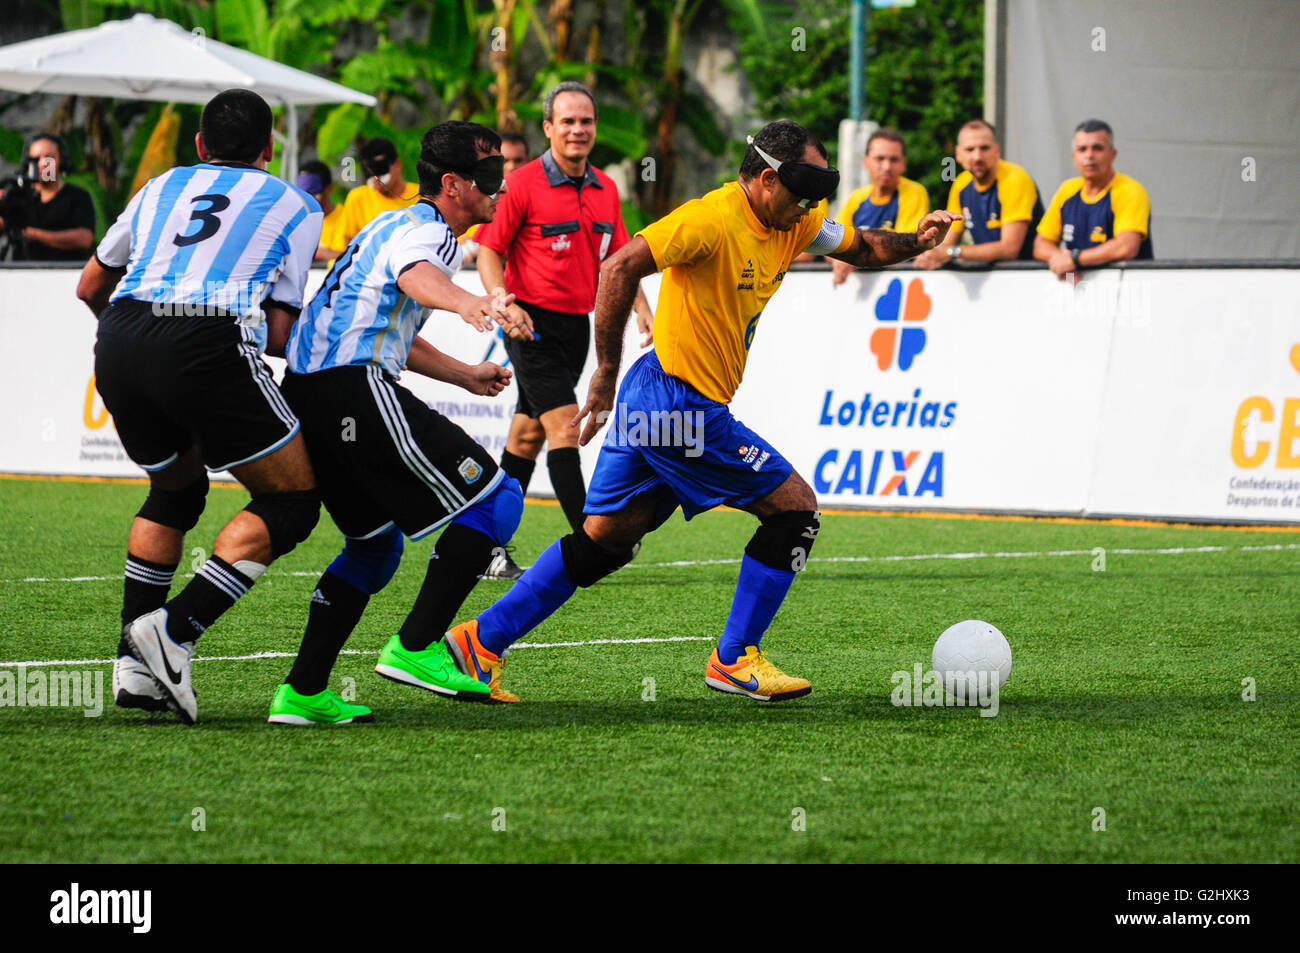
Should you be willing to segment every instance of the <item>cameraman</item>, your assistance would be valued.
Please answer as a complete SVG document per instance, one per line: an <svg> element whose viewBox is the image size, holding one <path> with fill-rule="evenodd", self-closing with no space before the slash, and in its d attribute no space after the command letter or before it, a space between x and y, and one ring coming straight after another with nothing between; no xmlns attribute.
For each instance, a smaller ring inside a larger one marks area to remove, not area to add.
<svg viewBox="0 0 1300 953"><path fill-rule="evenodd" d="M85 262L94 243L95 212L90 194L85 190L61 180L66 168L66 156L61 140L55 135L43 134L29 142L24 167L19 175L7 181L0 193L0 228L9 238L14 260Z"/></svg>

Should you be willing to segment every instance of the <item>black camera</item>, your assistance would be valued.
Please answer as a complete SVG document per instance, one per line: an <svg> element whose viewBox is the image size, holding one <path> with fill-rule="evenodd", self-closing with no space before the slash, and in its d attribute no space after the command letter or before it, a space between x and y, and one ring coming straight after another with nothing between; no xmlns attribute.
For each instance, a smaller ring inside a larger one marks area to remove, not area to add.
<svg viewBox="0 0 1300 953"><path fill-rule="evenodd" d="M39 163L37 159L28 158L18 173L0 181L0 190L4 191L0 199L0 217L4 224L4 235L8 240L9 251L21 256L25 244L22 237L22 231L31 221L40 200L34 185L39 175Z"/></svg>

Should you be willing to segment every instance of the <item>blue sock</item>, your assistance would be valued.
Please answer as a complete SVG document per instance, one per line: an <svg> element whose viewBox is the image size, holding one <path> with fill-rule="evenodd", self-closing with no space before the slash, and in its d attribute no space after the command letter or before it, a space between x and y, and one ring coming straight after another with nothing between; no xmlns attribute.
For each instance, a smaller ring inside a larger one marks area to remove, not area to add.
<svg viewBox="0 0 1300 953"><path fill-rule="evenodd" d="M572 596L576 588L566 575L560 543L557 539L514 584L508 592L479 616L478 638L486 649L498 655L512 643L530 631Z"/></svg>
<svg viewBox="0 0 1300 953"><path fill-rule="evenodd" d="M742 560L740 573L731 610L718 646L719 659L724 664L730 664L744 654L746 645L758 646L784 600L796 575L793 571L772 568L745 554Z"/></svg>

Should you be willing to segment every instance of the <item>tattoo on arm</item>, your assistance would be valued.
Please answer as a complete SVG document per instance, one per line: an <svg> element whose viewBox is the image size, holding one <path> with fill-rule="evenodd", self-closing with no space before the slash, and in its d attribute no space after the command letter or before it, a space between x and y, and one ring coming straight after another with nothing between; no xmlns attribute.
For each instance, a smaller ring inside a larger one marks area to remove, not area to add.
<svg viewBox="0 0 1300 953"><path fill-rule="evenodd" d="M860 241L842 255L834 256L858 268L878 268L904 261L914 257L925 250L918 241L915 233L899 233L877 229L859 230Z"/></svg>

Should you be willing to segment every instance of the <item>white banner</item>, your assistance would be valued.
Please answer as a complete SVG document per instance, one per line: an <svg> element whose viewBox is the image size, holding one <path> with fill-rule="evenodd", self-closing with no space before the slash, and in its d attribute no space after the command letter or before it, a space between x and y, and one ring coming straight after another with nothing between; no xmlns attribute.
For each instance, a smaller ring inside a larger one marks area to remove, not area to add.
<svg viewBox="0 0 1300 953"><path fill-rule="evenodd" d="M1043 271L857 273L835 289L827 272L791 272L757 326L746 376L732 407L737 416L780 450L812 485L824 507L908 508L1300 523L1300 270L1141 270L1088 272L1076 288ZM0 271L0 339L11 366L0 386L0 472L137 476L92 385L94 320L73 295L75 271ZM401 381L500 457L515 403L515 388L492 400L408 374ZM499 339L474 332L452 315L435 312L422 333L437 347L465 361L506 361ZM528 491L550 495L544 453ZM639 354L639 337L630 321L624 348L624 368ZM591 477L600 441L583 450L584 472ZM467 271L457 281L477 292L477 274ZM657 277L645 282L650 301L656 300ZM577 394L583 401L592 358Z"/></svg>
<svg viewBox="0 0 1300 953"><path fill-rule="evenodd" d="M1236 520L1300 521L1300 271L1135 271L1124 275L1136 301L1150 302L1150 321L1116 323L1088 510L1103 514L1140 513Z"/></svg>

